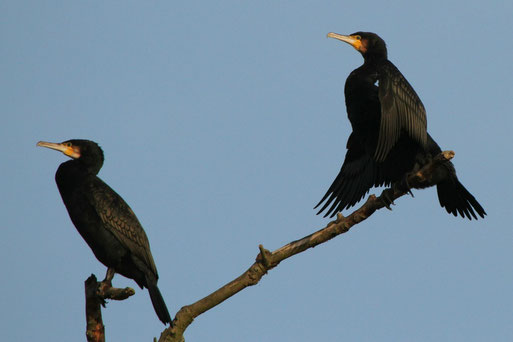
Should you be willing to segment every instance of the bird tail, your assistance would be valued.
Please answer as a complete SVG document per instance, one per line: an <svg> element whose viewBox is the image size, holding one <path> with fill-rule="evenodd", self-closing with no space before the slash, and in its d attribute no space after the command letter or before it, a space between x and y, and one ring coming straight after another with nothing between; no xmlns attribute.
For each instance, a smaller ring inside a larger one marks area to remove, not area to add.
<svg viewBox="0 0 513 342"><path fill-rule="evenodd" d="M472 221L472 217L477 220L476 212L482 219L487 213L475 198L459 181L455 175L454 175L437 184L437 191L440 205L446 209L448 213L452 214L455 216L459 215Z"/></svg>
<svg viewBox="0 0 513 342"><path fill-rule="evenodd" d="M171 324L171 318L164 300L158 287L155 280L155 282L150 282L147 287L148 287L149 295L155 311L160 321L165 324Z"/></svg>

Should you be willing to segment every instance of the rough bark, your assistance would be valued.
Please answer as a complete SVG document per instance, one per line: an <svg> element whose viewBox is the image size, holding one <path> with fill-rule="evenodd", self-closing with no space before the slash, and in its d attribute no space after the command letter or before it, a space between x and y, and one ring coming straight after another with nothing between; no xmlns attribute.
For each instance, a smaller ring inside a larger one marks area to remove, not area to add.
<svg viewBox="0 0 513 342"><path fill-rule="evenodd" d="M101 310L101 306L105 306L105 299L124 300L136 293L133 289L128 287L123 289L112 287L111 281L113 274L113 272L109 280L109 271L107 277L104 281L98 282L96 277L93 273L85 282L86 312L86 336L88 342L105 342L105 328L103 324Z"/></svg>

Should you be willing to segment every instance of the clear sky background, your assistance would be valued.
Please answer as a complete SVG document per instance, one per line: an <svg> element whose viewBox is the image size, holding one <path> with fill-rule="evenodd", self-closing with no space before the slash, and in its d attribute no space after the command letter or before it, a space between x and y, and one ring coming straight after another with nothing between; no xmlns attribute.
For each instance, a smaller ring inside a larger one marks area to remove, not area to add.
<svg viewBox="0 0 513 342"><path fill-rule="evenodd" d="M350 127L345 110L343 88L346 76L363 62L361 56L349 45L325 37L329 31L348 34L360 30L377 32L388 44L389 56L415 88L427 108L429 132L443 148L457 152L454 161L461 181L489 212L486 220L472 221L452 217L439 207L435 189L415 191L415 198L401 197L392 212L381 210L346 234L286 261L253 286L196 319L184 335L188 341L513 341L512 113L513 6L511 1L263 1L0 1L0 95L2 110L0 157L1 240L0 331L1 341L83 341L85 329L83 281L92 273L103 279L105 272L70 221L55 184L54 172L67 158L60 153L36 147L36 142L86 138L99 142L107 159L99 175L129 203L146 229L160 275L159 285L172 316L183 306L196 301L244 272L255 259L260 242L270 251L325 226L330 221L316 215L312 209L334 179L343 160ZM103 312L108 341L149 341L164 329L154 313L147 291L138 290L134 281L116 275L114 285L135 287L137 294L126 302L110 302Z"/></svg>

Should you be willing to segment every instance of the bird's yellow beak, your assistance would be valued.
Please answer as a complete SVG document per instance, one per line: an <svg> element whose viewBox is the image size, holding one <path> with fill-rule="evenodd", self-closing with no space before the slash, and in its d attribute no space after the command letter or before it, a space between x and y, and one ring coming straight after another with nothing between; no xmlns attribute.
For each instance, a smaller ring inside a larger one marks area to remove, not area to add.
<svg viewBox="0 0 513 342"><path fill-rule="evenodd" d="M68 156L74 159L76 159L80 158L80 153L79 149L75 147L70 143L54 143L42 141L37 142L37 146L44 147L52 149L59 151Z"/></svg>
<svg viewBox="0 0 513 342"><path fill-rule="evenodd" d="M331 32L327 34L328 39L329 38L333 38L347 43L354 47L357 51L362 51L362 43L361 38L359 39L358 40L359 36L351 36L343 35Z"/></svg>

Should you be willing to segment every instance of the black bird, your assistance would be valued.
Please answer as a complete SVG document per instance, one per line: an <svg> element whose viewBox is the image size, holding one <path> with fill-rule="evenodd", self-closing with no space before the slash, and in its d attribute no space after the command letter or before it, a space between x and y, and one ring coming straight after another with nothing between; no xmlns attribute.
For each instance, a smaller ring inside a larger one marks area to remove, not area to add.
<svg viewBox="0 0 513 342"><path fill-rule="evenodd" d="M377 34L369 32L357 32L347 36L329 32L328 37L338 39L351 45L362 54L364 61L363 65L351 72L345 83L345 96L347 113L353 130L348 139L345 160L338 175L324 196L315 208L324 203L318 214L329 208L325 215L332 217L338 212L354 205L374 186L387 186L391 184L405 191L410 191L406 181L408 173L418 170L442 150L427 132L426 111L416 92L393 63L388 60L386 44ZM435 177L440 205L453 215L477 219L476 213L483 218L487 214L474 197L458 180L454 166L451 162L446 162L436 172Z"/></svg>
<svg viewBox="0 0 513 342"><path fill-rule="evenodd" d="M97 143L87 140L72 139L61 143L38 142L37 146L45 147L60 151L73 159L61 164L57 170L55 179L62 198L71 219L80 234L92 250L97 259L108 268L106 280L110 281L115 272L134 280L142 288L148 288L151 300L158 318L165 324L170 323L171 319L163 298L157 286L158 274L151 252L148 239L135 214L123 199L111 188L97 176L104 162L103 152Z"/></svg>

